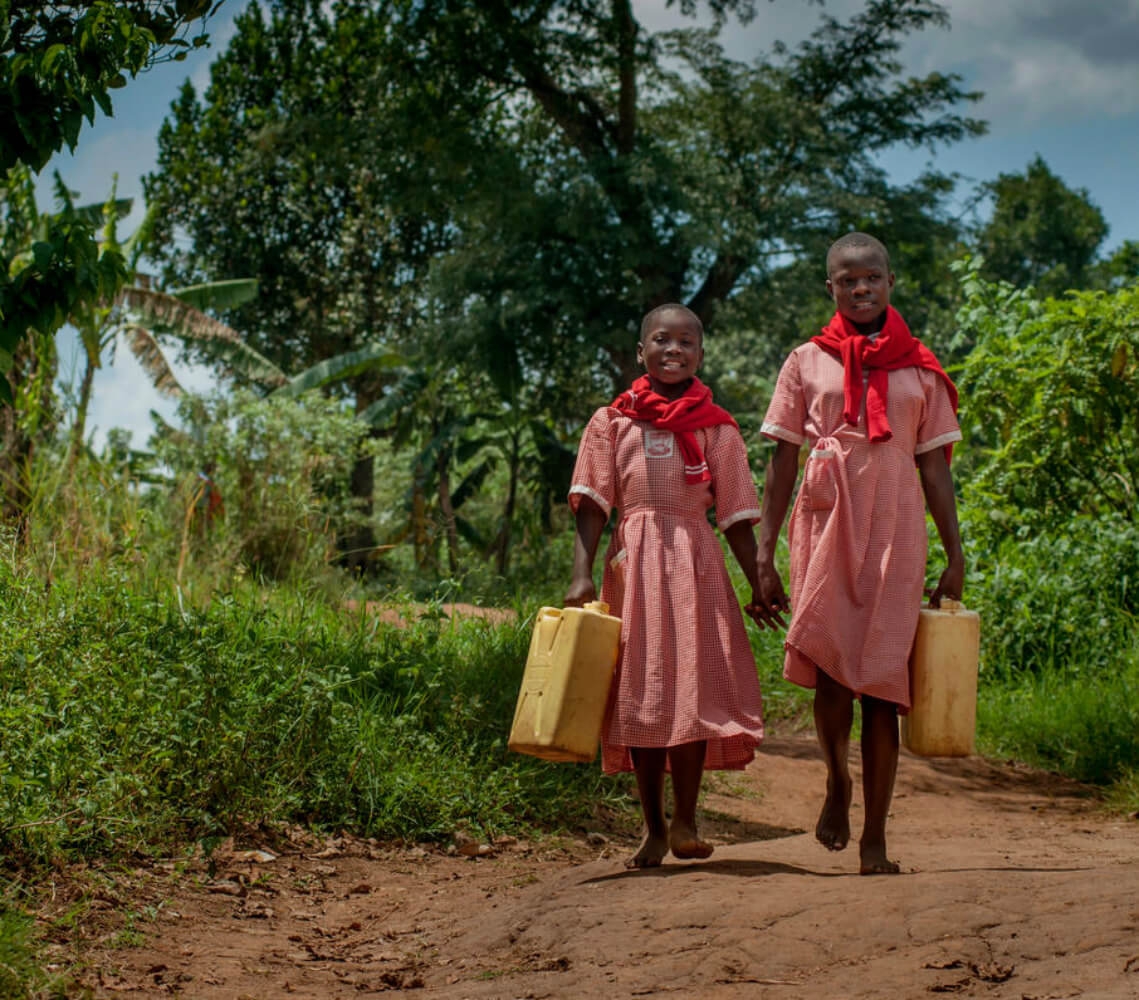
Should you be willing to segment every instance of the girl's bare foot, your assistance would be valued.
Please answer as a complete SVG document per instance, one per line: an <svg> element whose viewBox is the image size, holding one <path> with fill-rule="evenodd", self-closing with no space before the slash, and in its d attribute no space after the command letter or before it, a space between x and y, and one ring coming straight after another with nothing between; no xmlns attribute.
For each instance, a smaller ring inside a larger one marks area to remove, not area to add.
<svg viewBox="0 0 1139 1000"><path fill-rule="evenodd" d="M841 851L847 846L850 836L849 814L852 791L852 783L849 775L845 775L835 786L828 777L826 798L816 825L815 835L817 840L828 849L834 851Z"/></svg>
<svg viewBox="0 0 1139 1000"><path fill-rule="evenodd" d="M674 856L679 859L704 859L712 855L714 849L712 845L702 840L694 826L680 823L674 820L670 827L669 836L669 845Z"/></svg>
<svg viewBox="0 0 1139 1000"><path fill-rule="evenodd" d="M888 859L884 844L874 846L863 844L860 848L861 861L860 868L860 875L867 875L896 874L900 873L900 865L896 862Z"/></svg>
<svg viewBox="0 0 1139 1000"><path fill-rule="evenodd" d="M660 866L663 859L669 852L669 844L667 838L662 835L653 835L647 833L644 838L637 852L625 862L625 868L630 869L640 869L651 868Z"/></svg>

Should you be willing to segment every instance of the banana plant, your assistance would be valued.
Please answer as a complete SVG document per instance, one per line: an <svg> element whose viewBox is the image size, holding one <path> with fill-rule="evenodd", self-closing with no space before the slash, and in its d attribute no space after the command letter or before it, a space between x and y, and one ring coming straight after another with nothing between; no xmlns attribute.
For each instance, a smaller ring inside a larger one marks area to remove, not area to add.
<svg viewBox="0 0 1139 1000"><path fill-rule="evenodd" d="M257 296L257 281L250 279L232 279L165 291L153 289L151 280L141 272L140 265L153 224L153 209L129 238L119 241L118 222L132 210L132 200L116 198L115 186L104 205L75 207L70 193L57 173L55 194L63 210L102 222L101 246L119 249L127 263L130 280L110 302L97 302L72 317L84 349L85 361L71 434L70 461L74 461L84 446L86 421L95 373L122 338L160 394L175 398L183 393L159 338L170 337L185 343L193 342L204 354L232 376L271 387L282 385L287 378L276 366L246 344L238 332L209 315L206 311L232 308Z"/></svg>

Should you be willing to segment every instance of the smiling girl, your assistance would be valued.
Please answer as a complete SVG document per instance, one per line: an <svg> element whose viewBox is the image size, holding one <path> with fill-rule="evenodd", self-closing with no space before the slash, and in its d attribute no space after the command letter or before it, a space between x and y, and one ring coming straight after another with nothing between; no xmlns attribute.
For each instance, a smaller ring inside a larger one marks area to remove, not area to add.
<svg viewBox="0 0 1139 1000"><path fill-rule="evenodd" d="M814 834L827 849L842 850L849 842L852 786L848 763L854 699L860 700L864 821L859 843L862 874L894 874L900 866L887 855L886 830L898 759L898 715L910 707L908 660L918 622L927 559L926 505L939 533L948 564L930 594L930 607L938 607L942 597L960 599L965 575L948 451L961 436L956 417L957 391L931 351L917 340L889 301L895 281L886 247L871 235L855 232L839 238L828 251L826 288L837 310L822 333L794 350L784 363L761 432L777 442L767 473L760 536L759 599L752 610L761 626L784 627L783 615L793 610L785 642L784 677L814 691L815 729L827 768L826 794ZM791 580L790 608L775 562L775 544L792 498L803 443L810 447L788 530Z"/></svg>
<svg viewBox="0 0 1139 1000"><path fill-rule="evenodd" d="M626 392L594 414L583 434L568 499L576 517L575 561L566 606L579 606L595 598L593 566L599 541L612 509L620 512L606 556L601 597L622 620L621 651L602 736L602 765L605 772L635 771L646 827L645 839L626 867L656 867L669 852L681 859L709 857L713 847L699 837L696 821L697 799L704 769L743 769L752 759L763 734L759 685L749 641L718 542L707 517L710 507L754 593L757 583L757 548L752 527L760 513L743 439L731 415L711 401L711 391L695 376L703 360L703 328L697 316L682 305L669 304L650 311L642 323L637 359L646 371ZM671 823L665 817L664 773L672 774L674 808Z"/></svg>

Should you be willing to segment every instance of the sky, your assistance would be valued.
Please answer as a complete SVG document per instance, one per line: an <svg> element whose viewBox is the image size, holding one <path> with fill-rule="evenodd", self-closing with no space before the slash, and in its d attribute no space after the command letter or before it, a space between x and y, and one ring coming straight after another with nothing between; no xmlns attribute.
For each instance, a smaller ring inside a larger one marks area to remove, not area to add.
<svg viewBox="0 0 1139 1000"><path fill-rule="evenodd" d="M947 0L951 28L922 32L907 39L900 56L908 72L919 75L934 71L958 73L967 88L985 94L967 113L988 121L989 134L930 153L902 149L885 154L880 162L896 182L908 181L928 165L963 176L963 192L1002 173L1021 173L1038 153L1069 187L1085 190L1110 224L1107 250L1139 233L1139 0ZM50 180L55 169L83 203L104 200L117 174L119 196L136 198L135 210L119 230L129 234L142 218L142 177L155 168L158 130L183 82L189 77L201 95L209 81L209 64L234 35L234 19L249 0L227 0L209 25L211 44L182 62L157 65L113 95L115 114L83 129L76 152L57 155L41 175L40 205L50 205ZM175 404L156 395L130 353L123 347L96 378L89 420L97 450L112 426L131 430L135 447L143 446L151 430L151 409L171 419ZM724 44L730 56L747 62L761 56L778 40L792 45L808 36L825 14L842 20L865 5L859 0L758 0L756 18L748 24L732 22L725 27ZM667 0L633 0L638 19L650 31L688 23ZM72 378L80 362L73 330L60 336L61 378ZM210 389L212 380L205 371L178 366L183 385L196 392Z"/></svg>

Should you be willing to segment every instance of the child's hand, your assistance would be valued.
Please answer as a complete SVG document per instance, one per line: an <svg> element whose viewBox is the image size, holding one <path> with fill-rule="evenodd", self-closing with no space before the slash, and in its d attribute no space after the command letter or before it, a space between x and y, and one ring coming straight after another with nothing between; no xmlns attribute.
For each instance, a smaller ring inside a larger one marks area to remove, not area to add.
<svg viewBox="0 0 1139 1000"><path fill-rule="evenodd" d="M941 598L960 601L963 589L964 567L963 563L950 562L942 574L936 587L927 591L930 608L940 608Z"/></svg>
<svg viewBox="0 0 1139 1000"><path fill-rule="evenodd" d="M761 628L786 628L787 624L782 615L790 613L790 608L781 577L773 565L760 564L757 573L757 585L753 590L751 602L745 606L745 610Z"/></svg>
<svg viewBox="0 0 1139 1000"><path fill-rule="evenodd" d="M576 579L575 577L563 601L564 607L581 607L588 603L596 600L596 589L591 578Z"/></svg>

